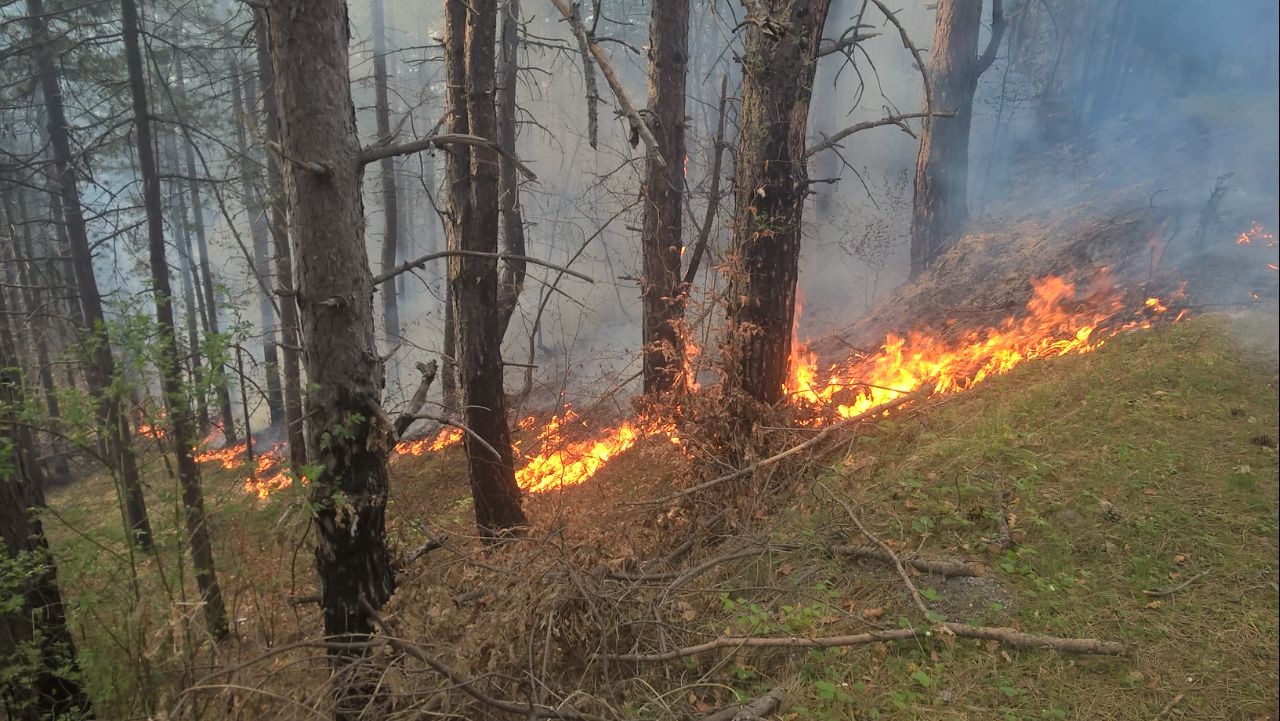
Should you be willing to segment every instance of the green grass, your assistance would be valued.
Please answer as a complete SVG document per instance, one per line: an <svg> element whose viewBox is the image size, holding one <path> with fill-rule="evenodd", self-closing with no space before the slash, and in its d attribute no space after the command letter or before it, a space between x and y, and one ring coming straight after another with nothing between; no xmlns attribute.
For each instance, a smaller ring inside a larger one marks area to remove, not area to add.
<svg viewBox="0 0 1280 721"><path fill-rule="evenodd" d="M1011 652L971 641L922 643L774 656L752 685L725 680L747 696L780 681L791 689L789 718L1152 719L1181 694L1166 718L1276 719L1277 707L1277 414L1276 357L1239 339L1260 334L1274 319L1235 320L1207 318L1114 339L1097 353L1023 365L1013 373L906 420L884 422L817 480L852 502L876 534L920 555L985 560L990 572L976 583L918 579L933 609L956 621L1015 626L1030 633L1104 638L1133 644L1131 658L1081 658L1045 652ZM811 556L785 559L789 567L804 568L805 616L818 619L875 607L900 624L922 622L903 598L900 582L884 570ZM738 632L831 634L855 629L794 627L797 613L774 604L724 604ZM808 493L791 505L783 535L816 536L848 519L819 493ZM1008 500L1018 545L1008 552L992 552L996 491ZM1190 580L1184 591L1155 599L1143 590L1166 590ZM786 582L774 567L770 583Z"/></svg>

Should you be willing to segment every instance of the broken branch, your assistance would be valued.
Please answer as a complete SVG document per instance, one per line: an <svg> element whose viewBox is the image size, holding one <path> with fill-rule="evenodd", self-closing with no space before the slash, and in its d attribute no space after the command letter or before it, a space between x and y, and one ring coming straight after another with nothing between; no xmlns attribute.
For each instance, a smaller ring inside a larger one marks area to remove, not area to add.
<svg viewBox="0 0 1280 721"><path fill-rule="evenodd" d="M936 117L955 118L957 113L951 112L941 112L937 113L920 112L912 113L891 115L876 120L862 122L841 130L827 137L820 143L806 150L805 157L810 157L824 150L834 147L847 137L857 132L887 125L897 125L909 134L914 135L905 123L907 119Z"/></svg>
<svg viewBox="0 0 1280 721"><path fill-rule="evenodd" d="M463 256L493 258L501 260L517 260L549 268L591 283L595 282L593 278L582 273L532 257L507 253L464 250L447 250L429 253L401 264L374 277L372 281L373 285L379 285L409 270L420 269L429 261L454 256Z"/></svg>

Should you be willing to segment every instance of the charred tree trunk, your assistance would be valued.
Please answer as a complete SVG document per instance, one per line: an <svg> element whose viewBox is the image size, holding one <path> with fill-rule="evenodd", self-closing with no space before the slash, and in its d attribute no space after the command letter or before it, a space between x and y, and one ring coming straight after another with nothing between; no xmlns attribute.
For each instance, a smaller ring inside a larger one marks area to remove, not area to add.
<svg viewBox="0 0 1280 721"><path fill-rule="evenodd" d="M385 34L384 0L372 0L372 13L374 60L375 109L377 132L380 139L388 139L391 133ZM382 272L387 272L395 267L400 234L397 190L395 172L395 158L390 156L380 160L380 176L383 211L383 234L380 256ZM389 351L400 343L400 326L396 283L386 283L381 286L384 334ZM393 354L389 371L394 388L399 386L398 363Z"/></svg>
<svg viewBox="0 0 1280 721"><path fill-rule="evenodd" d="M504 0L501 14L500 53L498 63L497 140L504 152L499 161L499 210L502 223L503 248L506 253L519 256L526 255L523 212L519 200L519 175L516 165L517 115L516 94L518 79L518 54L520 39L520 0ZM504 260L498 295L498 338L504 338L524 286L526 271L526 262L513 257Z"/></svg>
<svg viewBox="0 0 1280 721"><path fill-rule="evenodd" d="M648 152L645 178L641 190L644 213L642 242L643 366L643 385L645 393L660 393L676 389L683 379L684 351L680 325L682 313L680 275L683 244L682 225L685 155L685 89L687 72L689 0L653 0L649 46L648 104L653 120L652 130L666 163L660 162L653 151Z"/></svg>
<svg viewBox="0 0 1280 721"><path fill-rule="evenodd" d="M515 478L509 429L506 417L497 305L498 282L497 259L466 256L449 257L449 278L456 329L457 360L466 426L500 454L498 458L468 434L465 442L477 524L482 536L490 539L526 523ZM477 0L469 5L460 0L445 0L445 56L449 131L495 140L497 133L494 97L495 78L496 0ZM448 149L450 245L451 249L496 253L498 231L498 154L491 149L455 144Z"/></svg>
<svg viewBox="0 0 1280 721"><path fill-rule="evenodd" d="M735 176L736 194L728 294L728 334L722 346L727 386L770 405L781 399L789 370L803 207L808 185L805 154L806 129L819 41L829 8L829 0L767 0L748 4L740 123L741 127Z"/></svg>
<svg viewBox="0 0 1280 721"><path fill-rule="evenodd" d="M150 262L159 339L159 371L183 501L187 534L194 567L194 574L201 597L207 629L215 639L221 640L227 633L227 619L214 565L210 536L205 515L199 470L193 455L195 443L191 414L182 383L182 372L176 339L171 288L164 236L160 179L151 132L145 76L139 40L139 21L135 0L121 0L122 31L132 102L137 150L142 179Z"/></svg>
<svg viewBox="0 0 1280 721"><path fill-rule="evenodd" d="M977 52L982 6L981 0L940 0L937 9L934 38L927 69L932 94L931 103L934 111L955 112L955 118L926 118L922 126L916 168L911 233L911 278L916 277L932 264L956 235L962 231L968 219L968 200L969 148L973 101L979 76L993 62L1004 28L1001 0L993 0L992 36L981 58Z"/></svg>
<svg viewBox="0 0 1280 721"><path fill-rule="evenodd" d="M45 12L41 0L27 0L27 21L33 37L33 52L46 111L50 142L74 274L86 331L85 339L91 355L87 377L90 391L98 401L96 412L106 438L105 446L114 463L119 478L121 498L127 530L138 545L148 551L152 546L152 536L129 426L120 393L114 389L115 362L96 280L76 175L77 171L71 147L70 132L62 100L61 83L48 35Z"/></svg>
<svg viewBox="0 0 1280 721"><path fill-rule="evenodd" d="M277 282L283 292L280 309L283 366L282 371L285 419L292 468L297 472L307 463L306 443L304 434L300 352L301 346L297 303L293 293L292 253L290 247L286 193L279 161L275 154L267 153L268 188L270 195L270 225L274 251ZM255 10L258 21L255 25L255 34L259 75L263 91L263 108L265 120L265 137L270 142L279 144L278 106L274 86L274 71L271 64L266 16L263 10Z"/></svg>
<svg viewBox="0 0 1280 721"><path fill-rule="evenodd" d="M281 156L285 158L285 184L289 202L294 257L298 259L297 298L301 314L306 370L311 386L306 403L308 451L319 472L309 481L316 529L316 566L320 579L325 635L336 640L360 640L375 629L366 605L377 610L391 597L395 586L385 536L385 511L388 494L387 456L393 432L379 403L384 369L376 347L371 275L365 247L361 181L362 168L348 72L349 29L343 0L277 0L267 6L271 54L279 112ZM361 684L340 691L339 716L354 718L372 687ZM344 656L358 655L359 651L333 652L339 667Z"/></svg>
<svg viewBox="0 0 1280 721"><path fill-rule="evenodd" d="M9 327L4 297L0 292L0 558L26 570L15 588L6 588L5 604L0 611L0 656L7 662L28 658L35 667L18 666L16 674L6 673L0 683L0 706L13 721L44 721L48 719L83 719L92 717L89 699L77 680L78 670L75 645L66 625L65 613L57 583L57 574L39 518L30 511L44 508L43 479L35 458L34 440L28 427L16 420L24 405L23 380L17 372L16 349Z"/></svg>
<svg viewBox="0 0 1280 721"><path fill-rule="evenodd" d="M271 426L278 427L284 423L284 403L279 375L278 355L275 330L276 320L274 301L271 295L267 220L259 186L259 179L252 166L253 160L246 136L246 127L254 127L253 109L244 102L246 97L251 103L256 94L248 76L244 77L242 86L239 69L235 67L233 58L232 97L233 111L236 116L235 131L240 160L240 179L246 213L248 217L253 249L253 266L251 270L258 300L266 394ZM241 87L245 90L242 99Z"/></svg>

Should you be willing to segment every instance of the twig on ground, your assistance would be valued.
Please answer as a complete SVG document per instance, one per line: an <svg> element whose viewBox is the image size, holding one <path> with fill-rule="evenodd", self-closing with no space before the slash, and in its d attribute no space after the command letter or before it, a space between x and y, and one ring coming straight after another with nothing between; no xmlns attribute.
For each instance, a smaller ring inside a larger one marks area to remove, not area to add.
<svg viewBox="0 0 1280 721"><path fill-rule="evenodd" d="M985 575L985 565L977 562L953 561L910 558L902 559L902 563L912 567L921 572L947 577L980 577ZM852 545L831 546L831 551L837 555L851 556L855 558L871 560L892 564L893 557L876 548Z"/></svg>
<svg viewBox="0 0 1280 721"><path fill-rule="evenodd" d="M782 705L783 693L780 688L774 688L746 704L738 704L722 709L704 717L701 721L760 721L768 715L773 713Z"/></svg>
<svg viewBox="0 0 1280 721"><path fill-rule="evenodd" d="M1186 695L1182 693L1178 693L1167 703L1155 717L1154 721L1160 721L1168 716L1176 705L1182 701Z"/></svg>
<svg viewBox="0 0 1280 721"><path fill-rule="evenodd" d="M1204 576L1208 575L1207 571L1194 575L1175 586L1166 590L1152 590L1144 589L1143 593L1152 597L1165 597L1170 596L1188 587L1194 582Z"/></svg>
<svg viewBox="0 0 1280 721"><path fill-rule="evenodd" d="M823 484L818 484L831 499L843 507L851 521L866 538L879 548L882 553L890 558L914 603L928 621L932 621L931 613L915 585L907 573L901 560L893 550L865 527L852 508Z"/></svg>

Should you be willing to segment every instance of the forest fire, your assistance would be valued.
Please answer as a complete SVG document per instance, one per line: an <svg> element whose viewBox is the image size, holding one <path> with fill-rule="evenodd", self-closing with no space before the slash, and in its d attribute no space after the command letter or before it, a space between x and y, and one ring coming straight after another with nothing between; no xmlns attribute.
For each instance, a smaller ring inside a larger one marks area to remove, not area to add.
<svg viewBox="0 0 1280 721"><path fill-rule="evenodd" d="M825 382L819 380L815 355L802 345L792 355L792 376L786 391L799 402L819 408L832 408L840 418L852 417L931 383L933 395L966 390L991 376L1005 373L1025 360L1091 352L1103 344L1106 337L1129 329L1150 327L1152 317L1168 313L1168 307L1160 298L1147 298L1142 307L1126 318L1123 298L1116 292L1090 298L1092 307L1072 310L1078 303L1075 285L1053 275L1033 282L1034 296L1028 303L1026 316L1007 318L996 327L971 331L955 342L921 331L909 332L905 338L890 333L878 353L855 356L828 369Z"/></svg>

